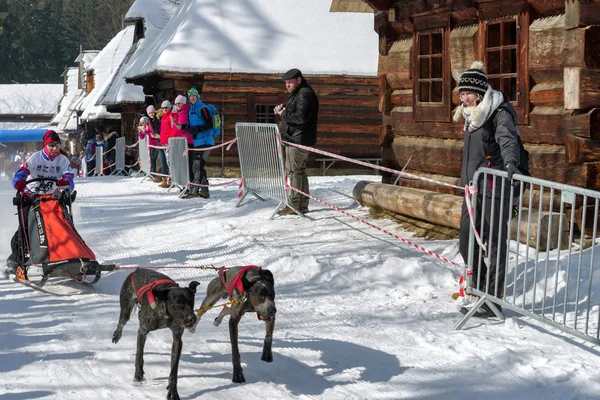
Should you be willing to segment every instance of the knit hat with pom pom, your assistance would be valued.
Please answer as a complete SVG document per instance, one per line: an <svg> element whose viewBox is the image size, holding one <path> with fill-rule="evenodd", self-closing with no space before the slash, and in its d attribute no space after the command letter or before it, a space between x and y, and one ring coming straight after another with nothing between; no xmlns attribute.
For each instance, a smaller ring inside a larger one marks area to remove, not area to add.
<svg viewBox="0 0 600 400"><path fill-rule="evenodd" d="M482 98L485 94L489 85L487 77L484 71L484 64L480 61L475 61L468 70L463 73L459 79L458 88L459 93L464 91L468 91L473 92L482 96Z"/></svg>

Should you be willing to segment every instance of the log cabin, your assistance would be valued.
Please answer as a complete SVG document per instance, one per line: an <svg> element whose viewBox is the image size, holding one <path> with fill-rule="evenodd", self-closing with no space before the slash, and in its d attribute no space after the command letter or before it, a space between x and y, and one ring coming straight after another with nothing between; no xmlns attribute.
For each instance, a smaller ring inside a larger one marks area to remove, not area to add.
<svg viewBox="0 0 600 400"><path fill-rule="evenodd" d="M459 77L475 60L483 60L491 86L507 94L518 114L521 137L530 155L529 165L532 176L600 191L600 2L584 0L364 0L375 10L374 27L379 37L379 108L382 114L381 142L383 162L396 170L403 167L420 175L434 175L439 179L457 183L460 174L462 143L462 122L452 122L451 115L459 100L456 88ZM386 173L382 183L392 183L396 177ZM421 185L402 179L403 186ZM437 186L436 191L449 191Z"/></svg>
<svg viewBox="0 0 600 400"><path fill-rule="evenodd" d="M206 1L192 1L182 4L153 43L131 57L125 75L127 81L142 86L146 95L152 96L157 106L165 99L172 101L179 94L185 94L191 86L197 86L203 102L215 104L221 113L224 128L221 140L227 141L234 137L236 122L276 122L273 107L285 101L287 94L281 77L288 69L299 68L319 96L320 104L317 148L355 158L379 158L381 151L378 140L381 115L377 108L378 97L377 66L377 35L372 29L372 13L329 13L330 4L321 0L311 0L304 2L285 0L275 2L263 0L219 2L215 0L214 7L208 7ZM222 159L227 166L239 166L235 145ZM208 164L222 162L216 157L211 157ZM222 12L213 12L217 6Z"/></svg>

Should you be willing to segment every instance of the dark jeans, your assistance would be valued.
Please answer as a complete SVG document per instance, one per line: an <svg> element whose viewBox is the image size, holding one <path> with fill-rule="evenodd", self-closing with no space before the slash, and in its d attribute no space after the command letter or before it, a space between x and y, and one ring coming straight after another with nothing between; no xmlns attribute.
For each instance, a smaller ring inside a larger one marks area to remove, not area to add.
<svg viewBox="0 0 600 400"><path fill-rule="evenodd" d="M189 152L190 158L192 161L192 166L191 170L192 172L193 178L191 182L197 185L207 185L209 184L206 171L205 169L206 163L210 153L210 149L206 151L197 151ZM200 192L208 194L209 190L208 186L203 186L201 187L193 185L190 188L190 193L197 194L200 190ZM208 145L202 145L196 148L211 147Z"/></svg>
<svg viewBox="0 0 600 400"><path fill-rule="evenodd" d="M158 149L154 148L150 148L149 154L150 156L151 169L150 169L152 173L156 173L157 171L157 165Z"/></svg>
<svg viewBox="0 0 600 400"><path fill-rule="evenodd" d="M157 150L160 157L161 171L161 173L165 175L169 175L169 166L168 166L166 154L165 149L154 149Z"/></svg>
<svg viewBox="0 0 600 400"><path fill-rule="evenodd" d="M482 197L478 195L477 202L477 208L474 223L483 243L487 245L490 258L490 267L485 264L483 250L480 257L480 248L476 243L474 250L472 284L475 288L500 298L503 297L507 248L507 235L508 223L512 206L506 198L504 202L502 213L502 220L500 220L500 199L486 198L484 217L483 231L481 231ZM468 245L471 228L466 202L463 201L459 234L459 250L466 264L468 260ZM490 228L493 224L493 231L490 236ZM481 275L478 274L481 265ZM494 215L492 219L492 207Z"/></svg>
<svg viewBox="0 0 600 400"><path fill-rule="evenodd" d="M23 232L21 232L21 229L17 229L11 240L11 253L7 259L7 266L15 268L19 262L23 264L29 260L24 256L27 251L25 237L27 237L28 214L30 209L30 205L29 204L23 205L22 210L17 211L23 213ZM23 251L22 257L20 257L20 252Z"/></svg>
<svg viewBox="0 0 600 400"><path fill-rule="evenodd" d="M94 160L88 161L86 162L87 168L87 176L93 176L94 174L95 173L91 171L95 168L96 164L96 163L95 158Z"/></svg>
<svg viewBox="0 0 600 400"><path fill-rule="evenodd" d="M305 150L290 146L286 146L285 168L290 180L290 185L305 193L309 194L309 186L306 168L309 152ZM290 205L300 211L308 210L309 198L297 192L292 190L289 197Z"/></svg>

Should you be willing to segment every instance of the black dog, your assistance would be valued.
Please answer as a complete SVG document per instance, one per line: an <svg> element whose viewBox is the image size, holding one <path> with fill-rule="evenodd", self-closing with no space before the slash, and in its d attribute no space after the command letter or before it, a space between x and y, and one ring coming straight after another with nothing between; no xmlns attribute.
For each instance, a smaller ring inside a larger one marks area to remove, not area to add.
<svg viewBox="0 0 600 400"><path fill-rule="evenodd" d="M135 306L139 303L140 307L138 315L140 324L138 329L134 381L139 382L144 380L143 361L144 346L148 333L157 329L170 328L173 334L173 342L171 352L171 371L169 376L167 390L167 400L180 400L177 389L178 366L182 349L182 336L185 328L192 328L196 322L196 317L194 313L194 298L199 282L193 281L189 284L189 288L181 288L172 280L164 274L149 269L137 269L126 278L120 292L120 313L118 325L113 335L112 342L117 343L121 338L124 325L128 322Z"/></svg>
<svg viewBox="0 0 600 400"><path fill-rule="evenodd" d="M266 332L261 360L272 363L272 339L275 322L276 309L275 304L274 278L271 272L255 266L245 266L219 270L219 277L212 280L207 287L207 295L201 306L201 311L197 314L198 322L207 309L221 299L228 298L236 302L230 307L223 308L219 315L214 321L214 325L218 326L226 315L230 315L229 328L232 351L233 375L232 382L241 383L245 381L241 364L238 343L238 325L241 318L246 312L256 312L259 320L266 321Z"/></svg>

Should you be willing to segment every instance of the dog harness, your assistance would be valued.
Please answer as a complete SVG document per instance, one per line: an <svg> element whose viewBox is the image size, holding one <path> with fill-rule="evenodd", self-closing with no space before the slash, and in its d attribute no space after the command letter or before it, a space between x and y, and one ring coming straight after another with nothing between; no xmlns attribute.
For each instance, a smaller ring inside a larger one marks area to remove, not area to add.
<svg viewBox="0 0 600 400"><path fill-rule="evenodd" d="M152 309L156 309L156 304L153 292L152 291L155 287L164 284L171 284L171 286L178 286L177 283L170 279L161 279L144 285L137 290L136 290L133 277L133 274L130 274L131 282L133 290L136 295L137 300L141 302L144 295L147 294L149 304Z"/></svg>
<svg viewBox="0 0 600 400"><path fill-rule="evenodd" d="M234 276L234 277L228 287L226 282L225 275L226 268L224 266L218 270L218 274L220 279L224 286L227 290L230 296L234 295L233 294L233 290L236 289L241 293L245 293L245 292L241 278L246 271L250 269L255 269L262 270L262 268L254 265L250 265L242 268L240 272Z"/></svg>

